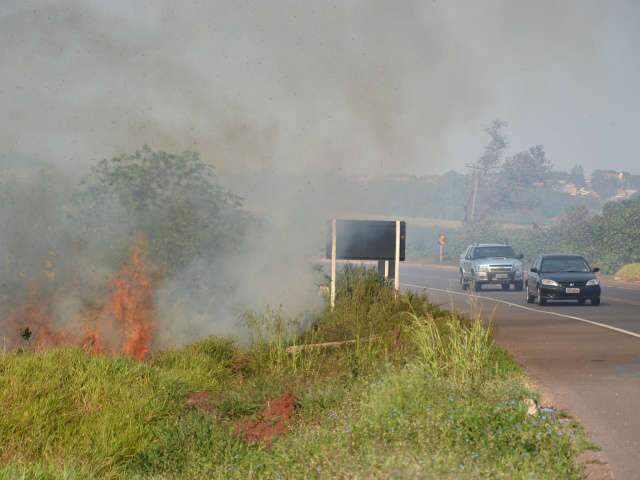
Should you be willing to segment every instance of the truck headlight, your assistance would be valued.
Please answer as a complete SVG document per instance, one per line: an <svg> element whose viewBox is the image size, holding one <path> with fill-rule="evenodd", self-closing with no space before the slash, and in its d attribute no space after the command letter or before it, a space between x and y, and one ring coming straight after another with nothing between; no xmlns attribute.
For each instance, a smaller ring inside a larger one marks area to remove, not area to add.
<svg viewBox="0 0 640 480"><path fill-rule="evenodd" d="M551 279L542 279L541 281L542 285L548 286L552 286L556 287L560 286L557 282Z"/></svg>
<svg viewBox="0 0 640 480"><path fill-rule="evenodd" d="M599 280L596 278L595 278L587 281L586 285L589 286L595 286L599 285Z"/></svg>

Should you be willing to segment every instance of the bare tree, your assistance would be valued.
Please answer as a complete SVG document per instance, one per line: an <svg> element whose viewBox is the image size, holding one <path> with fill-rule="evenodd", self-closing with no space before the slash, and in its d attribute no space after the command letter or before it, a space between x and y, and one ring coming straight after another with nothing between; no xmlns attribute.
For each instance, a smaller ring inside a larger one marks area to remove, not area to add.
<svg viewBox="0 0 640 480"><path fill-rule="evenodd" d="M478 198L481 188L481 184L484 185L491 173L500 167L506 149L508 145L508 140L503 130L507 126L507 122L497 119L492 122L492 124L484 130L490 137L490 141L485 147L482 156L475 162L466 166L472 171L473 184L465 216L465 222L469 223L474 221L476 216Z"/></svg>

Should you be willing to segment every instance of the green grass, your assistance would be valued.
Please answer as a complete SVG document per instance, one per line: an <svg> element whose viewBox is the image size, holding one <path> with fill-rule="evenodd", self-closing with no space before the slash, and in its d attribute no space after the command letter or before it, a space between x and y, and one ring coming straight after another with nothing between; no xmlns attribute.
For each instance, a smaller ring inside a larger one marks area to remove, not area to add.
<svg viewBox="0 0 640 480"><path fill-rule="evenodd" d="M628 264L619 269L615 275L623 280L628 281L640 281L640 263L631 263L633 264Z"/></svg>
<svg viewBox="0 0 640 480"><path fill-rule="evenodd" d="M407 294L397 296L391 287L372 273L361 269L349 269L340 277L337 306L332 313L328 308L315 318L290 319L280 310L246 314L254 335L250 346L242 349L227 339L209 338L183 349L156 353L143 364L124 358L92 356L72 347L42 352L0 352L0 479L111 479L238 478L583 478L582 468L576 461L581 430L576 424L563 425L556 416L527 416L524 400L534 395L525 387L522 373L505 352L494 345L490 332L476 319L461 319L433 306L422 296ZM267 400L290 391L298 397L298 411L289 432L268 447L247 445L235 432L234 423L240 418L257 414ZM216 404L214 410L206 413L184 404L191 391L209 391ZM286 352L288 346L356 339L355 343L332 349L311 349L292 354Z"/></svg>

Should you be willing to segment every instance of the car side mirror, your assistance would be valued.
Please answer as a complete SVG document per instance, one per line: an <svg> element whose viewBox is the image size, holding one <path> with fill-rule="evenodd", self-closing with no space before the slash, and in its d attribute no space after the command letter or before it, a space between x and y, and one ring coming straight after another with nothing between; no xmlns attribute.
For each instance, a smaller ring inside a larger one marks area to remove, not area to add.
<svg viewBox="0 0 640 480"><path fill-rule="evenodd" d="M518 254L516 258L521 260L525 257L524 256L521 252L521 254Z"/></svg>
<svg viewBox="0 0 640 480"><path fill-rule="evenodd" d="M592 271L594 273L596 273L600 271L600 268L596 267L597 268L593 268Z"/></svg>
<svg viewBox="0 0 640 480"><path fill-rule="evenodd" d="M536 273L538 272L538 269L534 267L533 266L530 270L531 272Z"/></svg>

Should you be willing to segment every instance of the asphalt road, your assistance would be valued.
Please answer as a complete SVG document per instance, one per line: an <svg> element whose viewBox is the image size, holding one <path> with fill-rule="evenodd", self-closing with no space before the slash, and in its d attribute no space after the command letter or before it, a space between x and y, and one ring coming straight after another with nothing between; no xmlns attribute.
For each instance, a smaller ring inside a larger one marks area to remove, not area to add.
<svg viewBox="0 0 640 480"><path fill-rule="evenodd" d="M488 288L480 292L463 292L458 284L458 275L455 269L404 264L401 268L401 284L403 288L417 290L425 289L431 301L449 309L468 314L478 314L493 322L496 342L508 350L524 368L544 395L557 408L569 411L579 419L591 435L592 440L602 448L602 458L607 462L616 479L640 479L640 286L609 280L601 280L603 288L602 303L599 307L553 303L543 307L527 304L523 292L507 291Z"/></svg>

